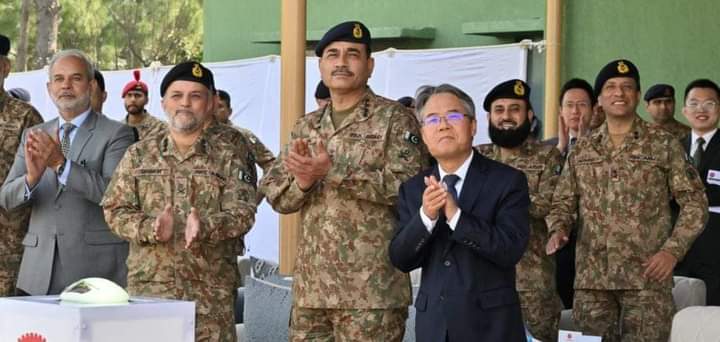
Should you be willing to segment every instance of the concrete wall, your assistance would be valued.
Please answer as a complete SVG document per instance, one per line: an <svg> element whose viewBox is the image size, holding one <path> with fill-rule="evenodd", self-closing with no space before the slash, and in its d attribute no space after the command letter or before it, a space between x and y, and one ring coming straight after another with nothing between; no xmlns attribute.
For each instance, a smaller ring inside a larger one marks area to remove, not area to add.
<svg viewBox="0 0 720 342"><path fill-rule="evenodd" d="M607 0L599 1L577 0L566 0L563 36L563 79L574 77L586 78L593 83L597 72L608 61L619 57L631 59L639 68L643 92L655 83L668 83L676 87L676 102L681 103L683 90L689 82L697 78L709 78L720 82L720 21L717 15L720 11L720 0L691 0L685 1L663 0L646 1L642 0ZM678 105L677 113L681 112Z"/></svg>
<svg viewBox="0 0 720 342"><path fill-rule="evenodd" d="M376 43L377 50L391 45L397 48L437 48L485 45L519 41L523 38L540 38L542 33L504 35L500 37L463 33L463 24L474 23L489 23L489 29L515 26L525 26L537 22L541 24L545 14L545 1L529 0L477 1L461 0L309 0L307 4L308 31L324 31L335 24L348 20L360 20L371 28L390 27L416 28L431 27L437 29L433 40L417 39L405 39ZM204 2L204 59L209 62L252 57L280 53L279 44L254 42L266 38L269 34L280 31L280 0L214 0Z"/></svg>
<svg viewBox="0 0 720 342"><path fill-rule="evenodd" d="M580 76L593 83L596 73L606 62L619 57L631 59L640 69L643 90L656 83L663 82L673 84L680 95L689 81L702 77L720 80L720 46L717 42L720 36L720 1L714 0L601 0L564 0L562 80ZM391 46L399 48L437 48L484 45L519 41L524 38L542 40L545 14L545 1L533 0L384 0L308 0L308 38L316 38L329 27L344 20L358 19L366 23L371 29L390 28L414 28L431 27L435 29L433 39L403 38L378 40L373 47L378 50ZM205 20L204 61L216 61L279 54L279 44L273 41L279 38L280 0L215 0L204 2ZM536 109L540 109L543 90L545 54L532 53L529 59L528 77L533 91L533 101ZM646 115L641 105L640 114ZM676 101L682 102L681 94Z"/></svg>

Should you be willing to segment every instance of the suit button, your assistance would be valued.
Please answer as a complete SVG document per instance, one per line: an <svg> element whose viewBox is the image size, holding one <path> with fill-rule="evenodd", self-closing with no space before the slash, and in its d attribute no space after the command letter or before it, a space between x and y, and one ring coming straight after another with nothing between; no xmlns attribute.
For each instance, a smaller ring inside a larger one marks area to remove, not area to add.
<svg viewBox="0 0 720 342"><path fill-rule="evenodd" d="M451 262L448 260L447 259L444 263L444 264L446 267L450 267L451 266Z"/></svg>
<svg viewBox="0 0 720 342"><path fill-rule="evenodd" d="M444 295L441 295L439 298L440 301L444 301L445 299Z"/></svg>

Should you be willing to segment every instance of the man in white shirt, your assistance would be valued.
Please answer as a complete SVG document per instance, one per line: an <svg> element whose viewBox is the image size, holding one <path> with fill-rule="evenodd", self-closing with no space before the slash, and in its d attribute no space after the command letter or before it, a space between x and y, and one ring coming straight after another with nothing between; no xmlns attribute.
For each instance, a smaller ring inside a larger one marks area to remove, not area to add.
<svg viewBox="0 0 720 342"><path fill-rule="evenodd" d="M522 172L484 157L473 150L472 144L477 125L473 101L465 92L451 85L444 84L436 87L430 86L421 87L416 97L416 114L422 125L422 138L437 164L403 183L399 189L398 216L395 233L390 245L390 259L394 266L405 272L418 268L424 270L416 303L416 341L526 341L518 295L515 286L515 267L527 247L529 232L529 200L527 180Z"/></svg>
<svg viewBox="0 0 720 342"><path fill-rule="evenodd" d="M697 238L683 260L675 267L675 274L702 279L705 283L707 291L707 305L720 305L720 244L720 135L716 134L718 122L720 118L720 90L715 82L705 79L699 79L690 83L685 90L685 104L683 108L683 113L689 122L692 129L691 134L683 140L684 147L698 171L705 187L709 205L709 218L704 230Z"/></svg>

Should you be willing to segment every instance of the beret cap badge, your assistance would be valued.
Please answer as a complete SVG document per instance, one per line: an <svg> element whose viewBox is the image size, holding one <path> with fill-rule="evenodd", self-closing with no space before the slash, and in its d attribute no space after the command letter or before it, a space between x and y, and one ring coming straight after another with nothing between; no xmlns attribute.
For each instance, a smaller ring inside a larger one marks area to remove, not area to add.
<svg viewBox="0 0 720 342"><path fill-rule="evenodd" d="M352 33L354 38L358 39L362 38L363 33L360 24L356 23L355 22Z"/></svg>
<svg viewBox="0 0 720 342"><path fill-rule="evenodd" d="M519 96L523 96L525 94L525 90L523 85L522 82L518 81L516 81L513 89L514 93Z"/></svg>
<svg viewBox="0 0 720 342"><path fill-rule="evenodd" d="M617 71L622 74L628 73L629 71L629 67L623 62L625 61L619 61L617 67Z"/></svg>
<svg viewBox="0 0 720 342"><path fill-rule="evenodd" d="M199 65L200 64L194 64L193 68L192 69L192 75L198 78L200 78L203 76L203 72Z"/></svg>

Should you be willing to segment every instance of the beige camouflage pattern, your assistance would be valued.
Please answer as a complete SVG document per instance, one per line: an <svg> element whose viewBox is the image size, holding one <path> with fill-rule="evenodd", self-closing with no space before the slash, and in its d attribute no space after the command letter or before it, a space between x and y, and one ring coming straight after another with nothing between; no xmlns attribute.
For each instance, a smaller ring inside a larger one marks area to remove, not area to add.
<svg viewBox="0 0 720 342"><path fill-rule="evenodd" d="M156 296L195 301L197 317L196 332L199 340L205 340L204 336L212 335L207 341L234 341L233 295L238 283L233 241L239 241L253 225L255 210L255 180L248 176L248 167L241 156L247 152L243 145L233 146L217 142L210 142L204 134L184 156L180 153L169 136L160 135L135 143L130 147L115 172L102 203L106 220L114 233L130 242L130 250L128 258L128 291L133 295ZM174 232L170 242L161 243L155 240L152 227L155 219L169 202L173 207L174 219ZM201 230L198 238L190 249L185 249L184 229L191 206L198 210L201 220Z"/></svg>
<svg viewBox="0 0 720 342"><path fill-rule="evenodd" d="M262 169L264 173L268 172L269 168L275 160L275 156L260 140L253 132L245 128L234 126L244 136L251 146L250 150L253 156L254 162Z"/></svg>
<svg viewBox="0 0 720 342"><path fill-rule="evenodd" d="M531 202L529 209L530 219L530 234L528 248L519 262L516 266L516 287L520 295L523 316L534 336L544 341L556 339L559 317L562 307L555 285L555 257L546 255L545 248L549 236L545 222L545 218L550 211L553 193L562 167L563 159L560 153L554 146L546 145L533 139L527 139L519 148L517 154L510 156L501 156L501 149L498 145L488 144L476 146L478 152L489 158L511 166L524 172L528 181L529 194Z"/></svg>
<svg viewBox="0 0 720 342"><path fill-rule="evenodd" d="M294 342L303 342L307 341L320 342L342 342L349 341L386 342L401 342L404 336L406 320L408 315L407 308L385 309L354 309L350 310L336 309L320 309L300 308L294 307L291 312L290 333L289 341ZM324 322L331 322L331 325Z"/></svg>
<svg viewBox="0 0 720 342"><path fill-rule="evenodd" d="M671 324L675 309L671 291L664 289L659 290L623 290L613 291L591 290L575 290L575 298L573 306L573 318L579 330L588 335L601 336L603 342L663 342L668 341L671 329Z"/></svg>
<svg viewBox="0 0 720 342"><path fill-rule="evenodd" d="M691 132L691 128L685 125L674 119L663 125L653 124L651 126L662 129L668 132L674 136L678 139L681 140L688 136Z"/></svg>
<svg viewBox="0 0 720 342"><path fill-rule="evenodd" d="M555 291L518 291L523 318L527 328L535 339L542 341L556 341L558 334L560 316L562 308L562 303L559 297Z"/></svg>
<svg viewBox="0 0 720 342"><path fill-rule="evenodd" d="M398 103L376 95L368 89L357 107L336 130L331 119L332 104L306 115L296 122L291 139L307 138L312 145L323 140L332 160L332 166L326 177L307 192L301 191L291 175L283 168L283 160L287 153L287 145L261 182L260 188L274 209L281 213L300 212L302 226L294 271L293 298L295 307L307 308L370 309L403 308L409 305L411 297L409 277L391 265L388 254L388 246L393 234L396 201L400 184L427 166L428 155L419 133L419 122L408 110Z"/></svg>
<svg viewBox="0 0 720 342"><path fill-rule="evenodd" d="M163 121L155 117L146 111L143 114L143 120L137 124L133 124L128 122L128 117L127 115L123 121L126 125L133 127L137 130L138 134L138 140L142 140L150 136L158 134L162 134L166 133L166 123Z"/></svg>
<svg viewBox="0 0 720 342"><path fill-rule="evenodd" d="M527 177L531 202L529 209L531 225L529 243L527 250L516 267L517 278L516 285L518 291L533 290L540 290L555 291L554 281L555 267L554 256L546 256L545 249L548 238L548 232L544 219L550 211L553 193L561 170L563 161L559 151L553 146L546 145L536 141L528 139L520 146L518 154L501 158L500 147L490 144L476 146L477 151L489 158L523 171Z"/></svg>
<svg viewBox="0 0 720 342"><path fill-rule="evenodd" d="M276 160L275 156L259 139L252 131L241 127L233 126L235 128L242 134L250 145L251 156L253 161L257 165L263 170L263 174L267 173L272 164ZM264 194L258 191L257 194L256 203L259 205L264 198Z"/></svg>
<svg viewBox="0 0 720 342"><path fill-rule="evenodd" d="M10 96L0 88L0 184L5 181L14 160L24 130L43 122L42 118L35 108L28 104ZM0 297L8 296L14 294L16 281L23 249L21 242L26 232L30 213L29 208L19 208L9 212L0 207Z"/></svg>
<svg viewBox="0 0 720 342"><path fill-rule="evenodd" d="M204 133L208 140L221 142L230 146L236 146L238 150L237 156L242 159L241 162L245 165L249 165L246 177L253 180L253 185L257 188L257 171L254 165L256 158L254 153L256 146L243 134L237 129L231 125L219 122L212 117L210 123L205 129ZM227 241L232 247L232 253L236 256L244 255L245 247L243 236L236 239ZM259 204L263 198L261 192L256 192L255 203ZM238 274L238 279L236 283L236 287L240 286L241 281ZM236 280L227 279L231 282Z"/></svg>
<svg viewBox="0 0 720 342"><path fill-rule="evenodd" d="M628 289L671 288L672 278L662 283L643 278L644 262L659 251L667 251L681 261L694 240L702 231L708 216L708 203L703 186L697 172L688 161L678 139L664 131L654 128L636 116L631 130L620 147L614 148L609 136L606 123L586 137L580 138L566 162L554 193L552 208L546 220L550 231L567 230L572 226L574 214L578 213L579 227L576 251L576 289L622 290ZM676 224L672 228L669 202L672 197L680 205L680 211Z"/></svg>

